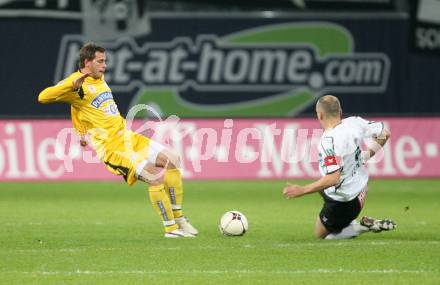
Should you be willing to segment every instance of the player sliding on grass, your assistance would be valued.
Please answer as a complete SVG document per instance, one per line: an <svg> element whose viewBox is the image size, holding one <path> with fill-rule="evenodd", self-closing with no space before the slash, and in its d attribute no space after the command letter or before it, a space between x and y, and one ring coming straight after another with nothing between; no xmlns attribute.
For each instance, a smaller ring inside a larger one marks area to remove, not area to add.
<svg viewBox="0 0 440 285"><path fill-rule="evenodd" d="M316 192L320 193L324 200L324 205L315 223L315 234L317 238L334 239L341 239L352 238L369 231L377 232L395 229L396 225L392 220L380 220L365 216L357 224L356 220L363 207L367 192L368 174L364 164L368 158L370 158L386 143L390 136L390 132L379 122L370 122L358 117L350 117L342 120L342 111L338 97L327 95L320 98L316 105L316 114L324 130L319 147L319 168L323 177L313 183L303 186L288 184L283 191L284 196L289 199ZM362 153L360 145L365 138L373 138L378 145Z"/></svg>
<svg viewBox="0 0 440 285"><path fill-rule="evenodd" d="M149 182L149 196L154 209L162 219L165 230L165 237L192 237L198 234L197 230L191 225L183 214L182 209L183 191L179 157L175 154L160 144L146 137L126 129L126 122L119 112L110 89L104 79L104 74L106 67L106 58L105 49L92 43L88 43L82 47L80 51L79 70L75 72L54 86L44 89L39 95L38 99L40 103L46 103L65 102L71 104L71 114L73 126L83 138L88 135L92 146L101 160L112 173L122 176L130 186L138 180ZM86 141L82 138L81 144L86 146Z"/></svg>

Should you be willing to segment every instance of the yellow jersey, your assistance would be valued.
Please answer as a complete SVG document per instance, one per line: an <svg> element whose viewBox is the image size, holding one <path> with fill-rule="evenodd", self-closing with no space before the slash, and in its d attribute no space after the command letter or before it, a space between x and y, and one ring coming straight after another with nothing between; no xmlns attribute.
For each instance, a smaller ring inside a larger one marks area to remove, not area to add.
<svg viewBox="0 0 440 285"><path fill-rule="evenodd" d="M71 116L73 126L80 135L89 134L92 145L97 152L98 156L102 157L103 151L109 147L111 142L122 135L126 125L125 120L120 114L110 89L103 77L98 79L91 77L86 77L80 89L76 90L73 89L73 81L83 74L78 71L73 73L63 80L54 86L44 89L39 95L38 100L42 103L48 103L63 102L71 104Z"/></svg>

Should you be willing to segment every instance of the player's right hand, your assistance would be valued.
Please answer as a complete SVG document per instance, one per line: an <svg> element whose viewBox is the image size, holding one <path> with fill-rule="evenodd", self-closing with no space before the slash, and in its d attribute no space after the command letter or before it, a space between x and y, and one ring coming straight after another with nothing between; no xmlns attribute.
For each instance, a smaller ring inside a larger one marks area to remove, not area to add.
<svg viewBox="0 0 440 285"><path fill-rule="evenodd" d="M72 82L73 88L74 90L78 90L80 88L84 81L86 77L90 76L92 74L90 73L87 73L83 74Z"/></svg>
<svg viewBox="0 0 440 285"><path fill-rule="evenodd" d="M88 144L86 139L85 136L81 136L80 140L80 144L82 147L86 147Z"/></svg>
<svg viewBox="0 0 440 285"><path fill-rule="evenodd" d="M288 199L300 197L304 195L303 187L299 185L287 183L283 190L283 193L284 197Z"/></svg>

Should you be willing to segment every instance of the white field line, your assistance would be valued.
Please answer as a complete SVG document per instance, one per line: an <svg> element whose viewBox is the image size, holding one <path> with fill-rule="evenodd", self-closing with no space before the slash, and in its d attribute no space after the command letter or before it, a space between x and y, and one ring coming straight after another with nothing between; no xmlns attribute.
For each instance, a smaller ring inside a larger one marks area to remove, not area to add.
<svg viewBox="0 0 440 285"><path fill-rule="evenodd" d="M329 274L343 273L350 274L424 274L439 273L439 271L415 270L383 269L360 270L348 269L332 269L320 268L322 269L298 270L178 270L174 271L162 270L128 270L112 271L114 270L106 271L85 270L63 271L6 271L0 272L4 274L14 274L37 275L61 275L65 276L86 275L167 275L171 274L184 275L213 275L236 274L251 275L255 274L274 275L285 275L308 274L318 274L316 273Z"/></svg>
<svg viewBox="0 0 440 285"><path fill-rule="evenodd" d="M80 252L89 252L122 251L127 251L127 248L66 248L52 249L42 248L40 249L14 249L0 250L0 252L8 252L27 253L31 253L54 252L69 252L73 253ZM170 251L187 250L191 249L192 250L196 249L199 250L214 250L219 248L214 246L213 246L179 247L157 247L147 248L151 251L161 250ZM138 251L140 248L134 248L132 249ZM245 248L248 246L244 246Z"/></svg>
<svg viewBox="0 0 440 285"><path fill-rule="evenodd" d="M96 248L90 247L88 248L60 248L56 249L44 248L18 249L0 249L0 252L34 253L51 252L72 252L70 253L82 252L126 251L128 248ZM246 244L238 246L219 247L217 246L200 246L192 245L167 247L161 246L157 246L149 248L144 248L144 250L155 251L162 251L199 250L215 250L220 248L223 249L238 249L242 248L247 249L253 249L258 248L262 245L252 244ZM322 241L314 243L310 242L305 243L292 241L291 243L279 243L266 246L268 248L291 248L314 247L331 247L340 246L349 247L354 245L343 241L336 242L334 241ZM417 244L428 245L440 245L440 241L434 240L407 241L380 240L376 241L372 241L361 243L364 245L380 246L407 245ZM137 250L139 248L132 248Z"/></svg>

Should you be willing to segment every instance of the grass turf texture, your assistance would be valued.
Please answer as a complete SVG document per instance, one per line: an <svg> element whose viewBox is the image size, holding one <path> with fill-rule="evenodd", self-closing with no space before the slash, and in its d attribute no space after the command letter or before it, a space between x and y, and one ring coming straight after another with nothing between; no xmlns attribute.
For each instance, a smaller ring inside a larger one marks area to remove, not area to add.
<svg viewBox="0 0 440 285"><path fill-rule="evenodd" d="M440 180L386 180L371 182L367 203L362 213L378 217L391 217L399 223L397 231L378 234L368 233L356 239L343 241L320 241L313 238L314 221L322 203L319 195L312 195L293 200L285 200L280 193L285 181L259 181L239 182L235 181L189 182L185 184L185 209L192 222L201 232L198 238L173 240L163 238L162 226L147 199L146 186L140 183L131 188L122 183L0 183L0 284L271 284L440 284L440 239L439 234ZM244 212L250 223L249 233L242 237L227 237L220 235L217 226L219 218L226 211L235 209Z"/></svg>

